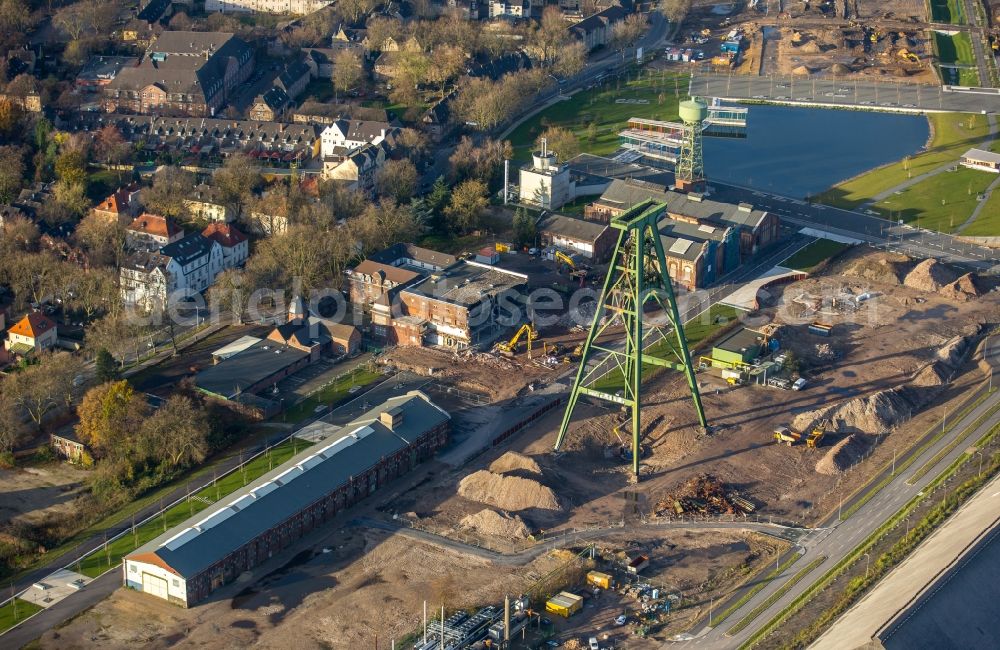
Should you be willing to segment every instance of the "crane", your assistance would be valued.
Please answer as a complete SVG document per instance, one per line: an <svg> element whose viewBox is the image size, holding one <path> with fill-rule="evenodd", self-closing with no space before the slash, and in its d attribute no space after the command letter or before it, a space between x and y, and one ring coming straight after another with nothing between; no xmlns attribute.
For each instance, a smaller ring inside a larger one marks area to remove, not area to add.
<svg viewBox="0 0 1000 650"><path fill-rule="evenodd" d="M518 329L509 341L500 342L497 346L498 350L506 356L513 356L516 350L518 344L522 336L527 335L526 340L528 355L531 359L531 352L532 342L538 338L538 333L533 324L526 323Z"/></svg>

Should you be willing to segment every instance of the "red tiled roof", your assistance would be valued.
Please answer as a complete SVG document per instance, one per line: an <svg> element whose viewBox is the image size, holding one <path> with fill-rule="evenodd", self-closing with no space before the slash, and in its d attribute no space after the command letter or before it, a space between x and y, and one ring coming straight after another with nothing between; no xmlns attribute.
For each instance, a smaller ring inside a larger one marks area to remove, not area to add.
<svg viewBox="0 0 1000 650"><path fill-rule="evenodd" d="M168 218L158 215L144 213L134 219L128 227L129 231L139 232L154 236L170 238L184 231Z"/></svg>
<svg viewBox="0 0 1000 650"><path fill-rule="evenodd" d="M27 315L11 328L8 332L18 335L32 338L36 338L48 331L56 327L56 323L41 313L34 312Z"/></svg>
<svg viewBox="0 0 1000 650"><path fill-rule="evenodd" d="M108 212L119 213L127 211L130 194L137 189L133 186L121 187L97 205L95 209Z"/></svg>
<svg viewBox="0 0 1000 650"><path fill-rule="evenodd" d="M207 238L211 239L217 242L224 248L231 248L243 242L247 241L247 236L237 229L229 224L218 222L214 222L203 230L202 234Z"/></svg>

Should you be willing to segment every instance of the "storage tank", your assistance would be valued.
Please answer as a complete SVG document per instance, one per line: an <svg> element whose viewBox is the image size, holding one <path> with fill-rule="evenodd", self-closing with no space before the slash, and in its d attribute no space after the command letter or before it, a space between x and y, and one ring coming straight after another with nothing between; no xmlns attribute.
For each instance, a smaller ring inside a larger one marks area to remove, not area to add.
<svg viewBox="0 0 1000 650"><path fill-rule="evenodd" d="M706 103L699 99L692 99L680 102L679 107L679 114L681 121L687 124L697 124L702 122L708 117L708 108Z"/></svg>

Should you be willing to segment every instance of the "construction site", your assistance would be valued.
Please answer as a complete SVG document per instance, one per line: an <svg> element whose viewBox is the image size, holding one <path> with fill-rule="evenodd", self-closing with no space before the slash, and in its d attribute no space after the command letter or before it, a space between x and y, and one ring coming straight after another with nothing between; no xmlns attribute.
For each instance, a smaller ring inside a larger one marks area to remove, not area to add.
<svg viewBox="0 0 1000 650"><path fill-rule="evenodd" d="M739 74L826 78L891 81L921 84L958 83L950 79L943 79L939 64L953 64L939 55L934 42L938 36L931 25L942 21L929 18L927 4L921 0L844 0L767 2L763 0L725 5L710 0L696 3L691 16L685 23L686 45L701 50L709 67L718 72L730 71Z"/></svg>

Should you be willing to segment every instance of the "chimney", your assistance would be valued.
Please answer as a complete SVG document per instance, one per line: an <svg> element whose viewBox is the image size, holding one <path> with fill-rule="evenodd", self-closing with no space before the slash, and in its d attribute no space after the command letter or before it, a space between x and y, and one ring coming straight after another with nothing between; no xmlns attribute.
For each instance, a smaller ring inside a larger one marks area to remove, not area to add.
<svg viewBox="0 0 1000 650"><path fill-rule="evenodd" d="M380 413L379 418L380 423L391 430L395 431L402 423L403 417L403 411L401 407L394 407Z"/></svg>

